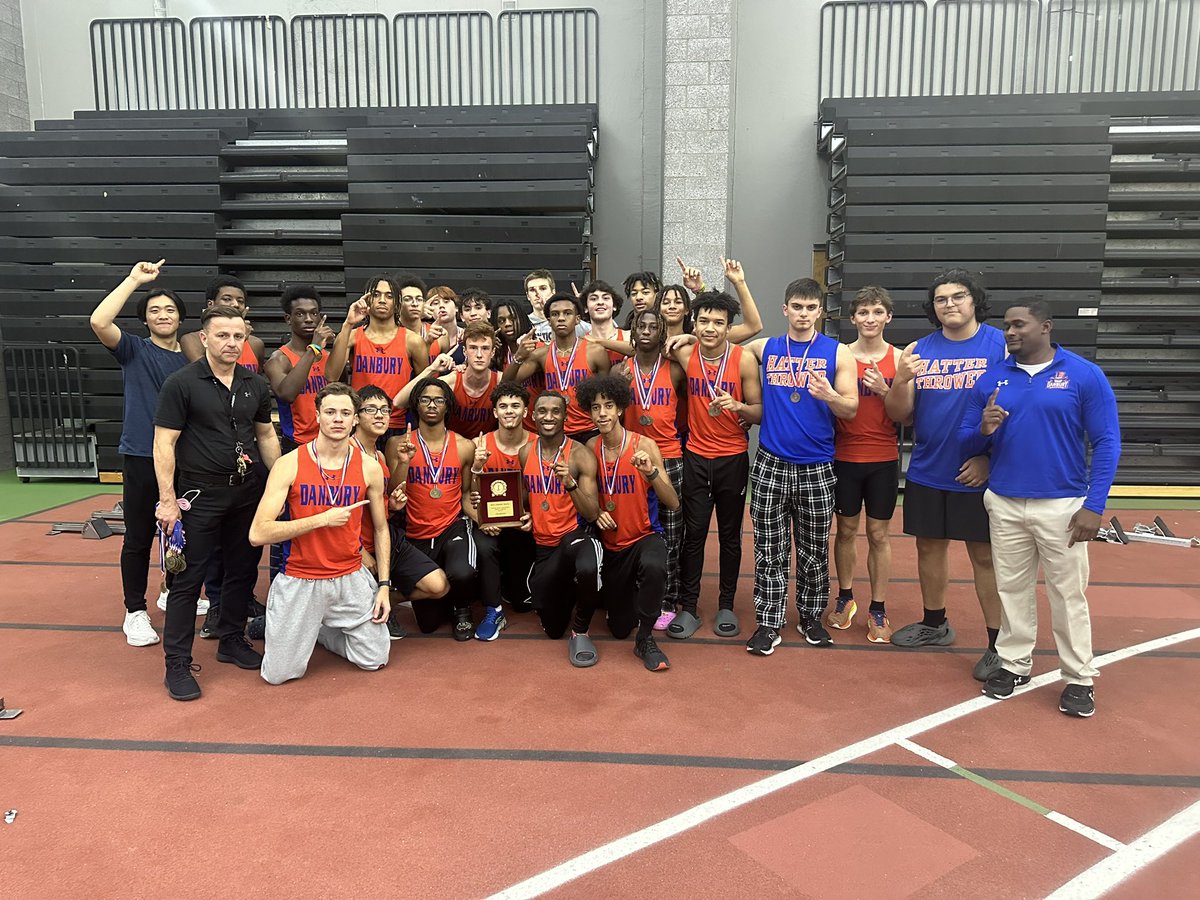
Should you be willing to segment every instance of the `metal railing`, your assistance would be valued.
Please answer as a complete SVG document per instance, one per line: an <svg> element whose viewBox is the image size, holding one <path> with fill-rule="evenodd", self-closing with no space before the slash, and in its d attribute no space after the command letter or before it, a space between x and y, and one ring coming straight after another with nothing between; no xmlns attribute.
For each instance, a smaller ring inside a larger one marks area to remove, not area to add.
<svg viewBox="0 0 1200 900"><path fill-rule="evenodd" d="M393 21L393 45L397 82L394 95L397 106L487 105L494 102L495 51L492 16L482 12L461 13L426 13L398 14Z"/></svg>
<svg viewBox="0 0 1200 900"><path fill-rule="evenodd" d="M279 16L244 16L240 17L198 17L189 21L188 36L191 56L192 94L196 110L273 108L290 105L287 23Z"/></svg>
<svg viewBox="0 0 1200 900"><path fill-rule="evenodd" d="M4 349L5 376L7 381L16 465L18 476L67 476L96 473L96 458L94 441L87 431L79 354L76 347L24 342L6 342Z"/></svg>
<svg viewBox="0 0 1200 900"><path fill-rule="evenodd" d="M390 21L378 14L297 15L288 22L277 16L197 17L186 26L180 19L104 19L91 23L94 93L97 110L275 109L291 107L314 108L565 103L596 103L599 91L599 20L594 8L503 11L497 25L488 12L400 13Z"/></svg>
<svg viewBox="0 0 1200 900"><path fill-rule="evenodd" d="M1163 91L1200 90L1200 11L1196 0L935 0L833 0L822 5L820 21L819 98Z"/></svg>
<svg viewBox="0 0 1200 900"><path fill-rule="evenodd" d="M500 102L510 104L595 103L598 96L598 17L595 9L575 9L501 12L498 26L499 46Z"/></svg>
<svg viewBox="0 0 1200 900"><path fill-rule="evenodd" d="M97 109L146 110L191 108L189 92L189 74L191 67L186 29L182 20L173 18L152 18L148 19L109 19L92 21L90 28L94 96Z"/></svg>

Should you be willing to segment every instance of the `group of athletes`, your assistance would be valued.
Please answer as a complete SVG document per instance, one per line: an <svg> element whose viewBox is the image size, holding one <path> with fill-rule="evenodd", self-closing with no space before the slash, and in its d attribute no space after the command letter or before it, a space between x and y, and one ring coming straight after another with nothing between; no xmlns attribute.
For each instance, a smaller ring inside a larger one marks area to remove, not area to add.
<svg viewBox="0 0 1200 900"><path fill-rule="evenodd" d="M853 592L861 514L865 511L869 597L862 619L869 641L907 647L950 645L957 637L946 616L949 544L964 542L987 632L987 648L972 670L987 695L1003 699L1029 680L1036 632L1036 574L1043 568L1064 681L1060 711L1089 717L1094 710L1091 634L1087 606L1087 542L1096 536L1121 449L1114 397L1101 370L1052 341L1053 318L1046 302L1033 297L1007 309L1002 331L987 324L988 302L979 275L955 268L934 278L924 307L933 331L902 350L884 339L894 308L885 288L863 287L848 306L858 339L844 345L822 332L823 290L812 278L795 279L783 292L787 332L767 339L741 263L721 259L729 291L707 288L700 271L679 260L682 284L664 285L652 271L630 274L620 290L601 280L560 292L548 270L533 270L523 282L528 303L426 285L415 276L374 276L335 333L312 286L290 285L279 300L290 339L272 353L250 332L244 286L230 277L211 284L199 331L180 336L185 305L173 291L154 286L137 303L150 337L138 338L113 323L133 293L157 280L164 262L140 264L93 312L92 328L123 366L125 379L123 580L126 638L135 647L159 642L146 605L147 562L156 536L169 573L163 594L166 688L179 701L201 696L191 652L197 614L206 613L202 636L218 638L217 660L256 670L273 685L303 676L317 643L370 671L387 664L391 641L405 636L394 607L407 603L422 633L448 626L455 640L496 640L513 614L535 614L548 638L565 638L569 664L583 669L600 660L590 632L599 611L614 638L634 636L633 651L651 672L671 665L654 634L687 641L710 618L713 633L730 639L743 633L736 603L747 489L754 543L753 624L746 651L768 657L782 641L793 547L797 631L812 646L832 645L830 630L850 629L860 611ZM913 442L905 489L904 531L915 537L923 619L893 631L886 608L891 562L889 531L899 492L898 423L912 427ZM523 515L509 528L491 523L483 497L515 482ZM706 535L715 513L719 547L717 603L700 609ZM264 544L277 546L265 610L252 596ZM836 516L833 559L839 590L830 597L830 527ZM748 436L755 425L759 443L751 464ZM272 422L272 395L278 405L279 437Z"/></svg>

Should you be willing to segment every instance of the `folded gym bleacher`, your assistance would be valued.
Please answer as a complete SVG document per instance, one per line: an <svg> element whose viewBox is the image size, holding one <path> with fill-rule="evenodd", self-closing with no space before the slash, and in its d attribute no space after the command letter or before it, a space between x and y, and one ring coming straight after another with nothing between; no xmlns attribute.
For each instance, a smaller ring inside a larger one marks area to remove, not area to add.
<svg viewBox="0 0 1200 900"><path fill-rule="evenodd" d="M591 273L595 162L599 137L596 64L597 16L594 10L506 11L495 24L487 12L372 15L202 17L191 20L99 20L92 23L96 107L65 119L37 121L33 133L0 135L0 276L0 322L11 403L19 369L30 359L46 360L39 385L53 374L83 399L68 412L43 406L18 435L18 476L119 473L122 390L120 370L89 329L88 314L139 260L167 259L161 284L179 291L192 314L183 331L194 330L208 280L227 273L246 283L253 329L271 351L287 338L277 300L285 283L312 283L322 292L331 323L339 322L371 273L414 272L431 285L480 289L524 302L523 277L533 268L549 267L563 283L581 283ZM145 334L130 305L117 323L134 334ZM153 48L171 49L170 62L154 57ZM54 352L17 357L25 349Z"/></svg>
<svg viewBox="0 0 1200 900"><path fill-rule="evenodd" d="M1131 485L1200 484L1200 306L1194 301L1200 279L1200 120L1182 112L1196 107L1196 94L1155 93L832 99L821 104L817 145L830 164L828 309L835 315L845 310L856 289L870 283L888 287L898 303L889 338L902 346L930 330L921 308L932 275L954 265L982 273L996 318L1018 297L1038 296L1053 306L1056 340L1102 365L1117 394L1124 446L1117 482ZM841 320L843 338L854 330L847 319Z"/></svg>

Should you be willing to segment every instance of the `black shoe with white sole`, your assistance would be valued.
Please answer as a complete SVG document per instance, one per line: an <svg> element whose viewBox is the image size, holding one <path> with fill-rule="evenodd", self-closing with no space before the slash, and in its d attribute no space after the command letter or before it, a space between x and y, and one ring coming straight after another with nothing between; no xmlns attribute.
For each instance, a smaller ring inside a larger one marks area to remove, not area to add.
<svg viewBox="0 0 1200 900"><path fill-rule="evenodd" d="M1018 675L1000 667L988 678L982 689L983 694L994 699L1004 699L1012 695L1017 686L1028 684L1031 680L1029 675Z"/></svg>
<svg viewBox="0 0 1200 900"><path fill-rule="evenodd" d="M747 643L746 647L747 651L755 655L768 656L772 654L775 648L783 641L777 630L768 626L760 625Z"/></svg>

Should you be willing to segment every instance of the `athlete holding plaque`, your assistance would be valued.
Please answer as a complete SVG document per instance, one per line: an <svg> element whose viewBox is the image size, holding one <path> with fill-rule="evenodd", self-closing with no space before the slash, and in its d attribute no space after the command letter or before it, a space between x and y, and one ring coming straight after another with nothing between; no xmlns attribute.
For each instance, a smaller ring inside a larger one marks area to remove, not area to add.
<svg viewBox="0 0 1200 900"><path fill-rule="evenodd" d="M633 359L622 361L613 371L632 382L633 401L626 411L624 425L629 430L652 439L662 452L664 470L676 494L683 496L683 452L677 427L680 396L686 399L686 377L680 364L663 356L663 346L666 339L666 325L660 313L647 309L633 318L632 328L635 352ZM683 508L670 509L663 507L658 511L668 555L666 588L655 630L666 630L675 617L679 595L679 570L683 531Z"/></svg>
<svg viewBox="0 0 1200 900"><path fill-rule="evenodd" d="M468 506L468 513L477 525L472 534L476 545L478 573L486 615L475 630L476 640L493 641L508 624L502 610L502 600L507 599L514 610L524 612L530 610L528 579L534 556L534 544L521 500L519 451L534 438L523 427L528 393L524 387L514 382L506 382L497 386L492 395L493 413L499 428L476 438L472 471L472 481L479 495L478 507Z"/></svg>
<svg viewBox="0 0 1200 900"><path fill-rule="evenodd" d="M542 392L535 401L533 418L538 428L538 439L522 447L518 455L523 477L523 489L536 545L535 561L529 580L532 604L548 637L558 640L571 625L568 655L571 664L581 668L596 665L597 651L587 632L598 600L603 549L589 524L599 516L595 455L563 433L568 400L556 391Z"/></svg>
<svg viewBox="0 0 1200 900"><path fill-rule="evenodd" d="M390 439L385 448L386 463L391 473L390 490L406 484L407 540L444 570L451 587L445 598L411 599L414 615L421 633L432 633L447 621L452 621L455 641L470 641L474 628L469 608L476 589L475 548L464 515L464 485L469 489L469 474L475 451L472 442L448 430L445 423L455 401L451 386L436 378L424 378L413 387L419 424L415 435L410 424L407 431Z"/></svg>

